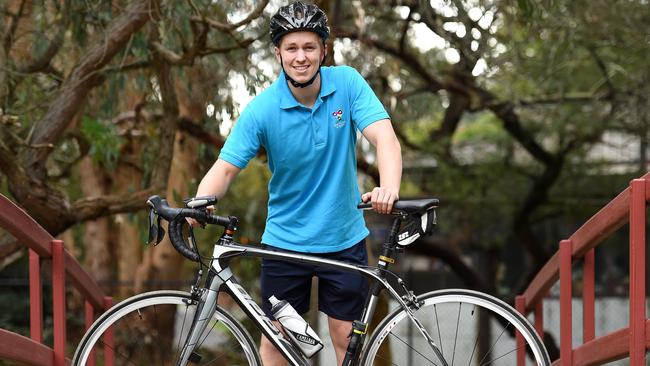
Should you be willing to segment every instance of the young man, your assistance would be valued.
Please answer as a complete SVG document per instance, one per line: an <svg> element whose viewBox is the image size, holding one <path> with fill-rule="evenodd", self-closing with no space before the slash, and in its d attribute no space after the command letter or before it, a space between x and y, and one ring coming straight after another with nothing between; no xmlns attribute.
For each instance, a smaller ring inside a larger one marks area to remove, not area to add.
<svg viewBox="0 0 650 366"><path fill-rule="evenodd" d="M271 86L256 97L242 112L216 162L199 184L197 196L209 195L224 196L231 182L263 145L266 150L272 176L269 184L268 216L262 243L271 249L320 254L325 257L361 264L368 264L364 240L368 234L362 214L355 206L360 200L371 201L374 209L381 213L389 213L398 197L402 167L400 146L384 108L361 75L350 67L321 67L327 51L325 41L329 35L326 15L316 6L296 2L279 9L271 21L270 32L275 48L275 55L283 71ZM352 321L361 318L367 287L366 280L353 274L288 262L263 260L261 277L264 312L272 319L268 298L272 295L290 302L299 314L308 311L311 281L313 276L319 277L319 309L328 315L329 328L338 363L342 362L347 346ZM376 147L381 185L360 196L356 173L356 143L357 129ZM260 350L265 366L286 365L286 361L266 338L262 337Z"/></svg>

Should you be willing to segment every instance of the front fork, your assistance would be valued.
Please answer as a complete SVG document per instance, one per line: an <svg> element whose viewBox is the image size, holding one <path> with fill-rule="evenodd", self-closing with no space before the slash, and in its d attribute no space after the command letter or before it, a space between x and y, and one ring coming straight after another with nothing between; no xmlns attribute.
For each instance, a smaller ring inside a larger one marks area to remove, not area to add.
<svg viewBox="0 0 650 366"><path fill-rule="evenodd" d="M205 284L209 285L205 288L200 288L197 286L192 286L192 298L188 301L194 301L198 303L197 309L194 315L194 319L183 347L178 361L176 366L185 366L190 359L200 356L194 354L193 352L202 335L209 324L215 313L217 305L218 291L224 280L210 270Z"/></svg>

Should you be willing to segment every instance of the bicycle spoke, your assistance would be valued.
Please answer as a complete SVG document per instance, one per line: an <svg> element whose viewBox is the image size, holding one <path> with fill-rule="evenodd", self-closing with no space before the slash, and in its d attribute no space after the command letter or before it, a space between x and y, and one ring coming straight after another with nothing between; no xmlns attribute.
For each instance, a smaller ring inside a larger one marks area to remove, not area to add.
<svg viewBox="0 0 650 366"><path fill-rule="evenodd" d="M457 315L456 328L454 340L454 344L452 354L452 361L451 365L453 366L454 363L457 343L458 334L460 319L461 311L462 307L462 303L459 303L458 316Z"/></svg>
<svg viewBox="0 0 650 366"><path fill-rule="evenodd" d="M114 354L118 355L132 365L137 366L139 366L138 365L132 362L129 357L119 352L114 348L106 344L101 340L98 340L98 344L104 347L107 347L112 350Z"/></svg>
<svg viewBox="0 0 650 366"><path fill-rule="evenodd" d="M491 353L492 350L506 330L510 327L511 323L508 323L508 325L502 329L501 333L499 335L496 340L490 347L479 363L479 364L483 364L483 362L487 356Z"/></svg>
<svg viewBox="0 0 650 366"><path fill-rule="evenodd" d="M474 343L469 361L468 362L468 366L470 366L477 347L478 345L478 341L479 341L482 329L483 328L479 327L478 330ZM476 306L474 306L473 310L472 308L471 316L473 319L474 313L476 310Z"/></svg>
<svg viewBox="0 0 650 366"><path fill-rule="evenodd" d="M407 337L407 326L411 323L407 310L397 311L382 321L369 341L367 352L363 359L363 366L373 366L386 363L383 358L392 358L393 364L409 364L412 355L418 358L422 357L426 362L415 360L413 364L434 365L443 363L450 366L508 366L516 364L515 355L523 349L527 352L527 360L532 359L536 365L551 366L550 360L540 339L534 331L531 325L510 306L497 298L471 290L456 289L435 291L420 296L421 305L416 317L433 337L438 333L437 340L436 357L424 348L428 337ZM516 340L512 333L513 329L523 335L525 345L516 344ZM381 359L377 353L393 349L392 353L384 353ZM443 342L447 349L442 348ZM448 354L453 352L453 357Z"/></svg>
<svg viewBox="0 0 650 366"><path fill-rule="evenodd" d="M188 304L191 294L179 291L155 291L130 298L115 306L101 317L99 325L95 325L92 332L85 336L75 354L73 366L85 366L94 350L101 352L104 345L106 349L106 354L110 353L114 355L117 365L129 366L156 365L171 365L178 364L178 352L184 347L186 335L194 327L190 325L193 318L194 306ZM214 316L209 321L215 322L206 330L207 334L198 334L196 354L203 356L203 360L196 358L196 365L261 365L259 354L250 335L237 319L217 306ZM113 333L114 340L110 346L105 346L104 337L109 331Z"/></svg>
<svg viewBox="0 0 650 366"><path fill-rule="evenodd" d="M437 311L437 305L434 304L434 310L437 327L439 339L440 349L444 359L444 346L442 342L442 340L440 328L440 324Z"/></svg>
<svg viewBox="0 0 650 366"><path fill-rule="evenodd" d="M436 363L428 358L423 354L412 346L406 342L398 336L391 332L390 335L395 338L401 342L409 348L414 351L423 358L427 360L431 364L435 366L439 366Z"/></svg>
<svg viewBox="0 0 650 366"><path fill-rule="evenodd" d="M518 347L506 353L486 363L483 363L479 365L481 366L488 365L494 362L515 352L522 348L522 347ZM525 347L525 346L523 347L524 349Z"/></svg>
<svg viewBox="0 0 650 366"><path fill-rule="evenodd" d="M209 331L207 332L206 333L205 337L199 343L197 347L200 348L208 337L212 331L216 326L218 323L219 322L215 320Z"/></svg>
<svg viewBox="0 0 650 366"><path fill-rule="evenodd" d="M182 339L182 335L184 331L185 321L187 317L187 313L190 306L186 306L185 308L185 312L183 318L183 320L179 334L177 348L176 348L178 351L178 355L175 361L176 364L178 364L180 356L181 343Z"/></svg>
<svg viewBox="0 0 650 366"><path fill-rule="evenodd" d="M391 365L396 366L400 366L397 364L385 357L380 354L377 354L376 357L385 361L387 361L391 363Z"/></svg>

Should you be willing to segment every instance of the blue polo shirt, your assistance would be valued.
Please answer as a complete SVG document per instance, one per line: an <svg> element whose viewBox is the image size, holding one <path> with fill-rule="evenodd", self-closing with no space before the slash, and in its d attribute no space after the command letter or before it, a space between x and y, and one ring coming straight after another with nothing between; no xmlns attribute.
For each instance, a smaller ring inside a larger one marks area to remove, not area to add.
<svg viewBox="0 0 650 366"><path fill-rule="evenodd" d="M361 200L356 173L356 148L357 130L362 131L372 123L389 117L382 105L363 77L353 68L345 66L321 67L321 90L313 108L308 108L298 103L290 91L284 73L268 88L253 99L239 117L218 157L243 169L263 145L268 155L268 165L272 174L269 184L268 215L262 242L274 246L293 251L319 253L335 252L348 248L357 243L368 235L362 214L355 206Z"/></svg>

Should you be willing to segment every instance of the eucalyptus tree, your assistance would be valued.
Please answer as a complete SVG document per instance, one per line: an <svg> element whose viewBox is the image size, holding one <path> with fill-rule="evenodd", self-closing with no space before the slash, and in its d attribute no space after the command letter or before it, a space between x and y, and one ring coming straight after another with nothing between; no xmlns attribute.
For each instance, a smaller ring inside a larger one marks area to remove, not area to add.
<svg viewBox="0 0 650 366"><path fill-rule="evenodd" d="M0 174L3 190L52 234L57 235L76 224L121 213L143 210L146 198L153 193L164 194L174 174L170 175L175 149L184 136L190 136L217 149L224 140L218 129L224 116L235 118L236 106L230 81L238 73L245 87L265 82L265 75L258 71L254 57L256 50L266 53L267 0L227 2L200 1L157 1L153 0L98 2L67 0L36 1L12 0L0 4L2 43L0 55ZM18 246L5 236L0 246L2 256L15 252Z"/></svg>
<svg viewBox="0 0 650 366"><path fill-rule="evenodd" d="M404 149L406 174L402 194L433 194L442 197L440 224L443 238L431 238L424 252L444 259L471 286L511 295L513 287L520 289L549 257L561 235L570 234L570 226L560 222L572 219L569 213L594 214L595 206L584 207L595 197L612 198L622 186L596 188L588 184L589 177L622 174L626 180L646 169L648 86L649 69L644 64L650 54L648 35L648 7L644 1L555 1L541 2L429 0L379 1L368 0L349 3L337 0L333 28L338 40L333 44L337 62L351 64L361 69L389 107ZM527 259L503 264L504 251L520 253ZM539 234L545 230L556 230L550 238ZM472 264L466 262L471 252L477 253ZM613 149L611 141L624 141Z"/></svg>

